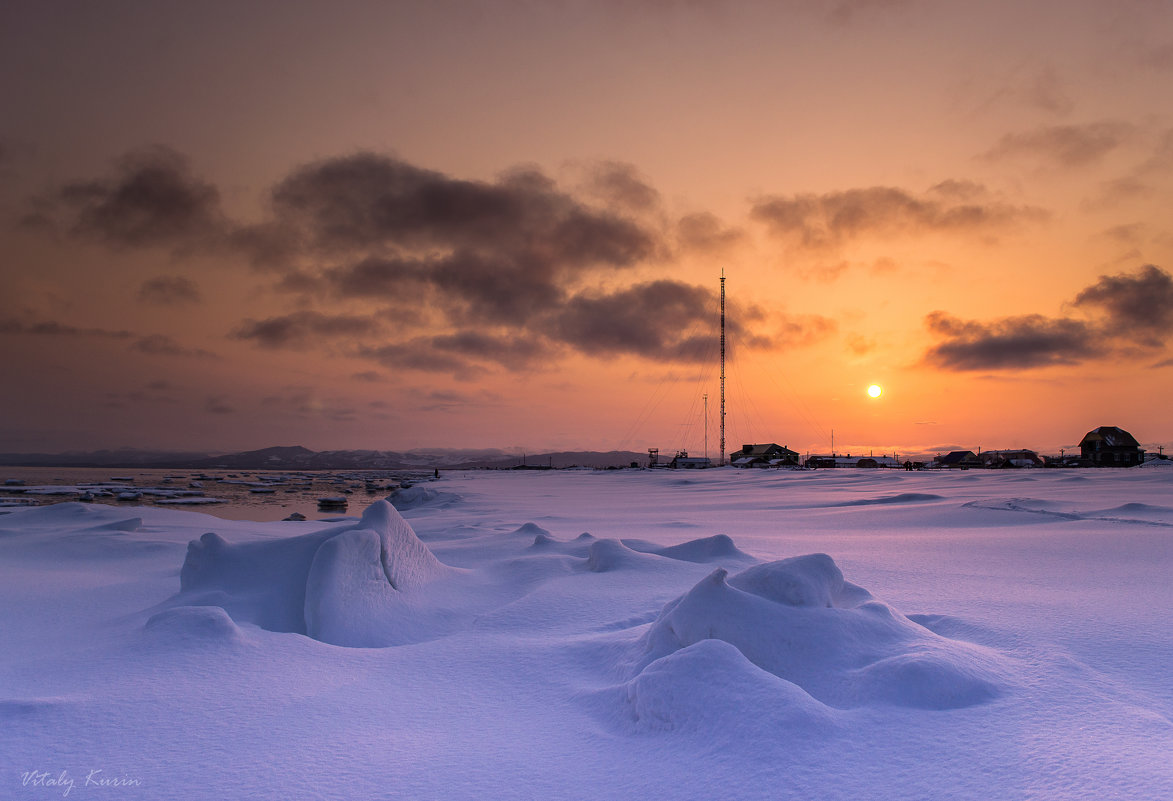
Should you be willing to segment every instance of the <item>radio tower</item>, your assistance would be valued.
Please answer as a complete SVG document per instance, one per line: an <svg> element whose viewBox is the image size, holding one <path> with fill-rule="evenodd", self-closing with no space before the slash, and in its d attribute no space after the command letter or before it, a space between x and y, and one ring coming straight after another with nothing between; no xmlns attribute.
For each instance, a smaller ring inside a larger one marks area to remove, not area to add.
<svg viewBox="0 0 1173 801"><path fill-rule="evenodd" d="M720 450L719 465L724 467L726 446L725 433L725 352L726 348L725 325L725 279L723 268L720 279L720 407Z"/></svg>

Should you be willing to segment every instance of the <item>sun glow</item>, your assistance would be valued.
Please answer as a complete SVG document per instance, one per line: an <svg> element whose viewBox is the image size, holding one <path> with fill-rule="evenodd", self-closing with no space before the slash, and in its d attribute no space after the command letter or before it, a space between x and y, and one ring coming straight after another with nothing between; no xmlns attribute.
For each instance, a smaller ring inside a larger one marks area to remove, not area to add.
<svg viewBox="0 0 1173 801"><path fill-rule="evenodd" d="M881 396L882 392L882 387L876 384L871 384L867 389L867 394L872 398L877 398Z"/></svg>

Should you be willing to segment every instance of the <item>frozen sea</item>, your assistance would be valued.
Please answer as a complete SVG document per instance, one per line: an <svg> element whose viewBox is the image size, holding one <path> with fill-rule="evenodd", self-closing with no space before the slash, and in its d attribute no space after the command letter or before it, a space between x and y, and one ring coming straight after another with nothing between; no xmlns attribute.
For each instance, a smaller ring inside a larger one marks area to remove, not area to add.
<svg viewBox="0 0 1173 801"><path fill-rule="evenodd" d="M0 514L0 798L235 799L1162 799L1173 795L1173 468L1094 471L585 471L453 473L380 498L352 495L348 518L299 522L231 520L176 508L65 503Z"/></svg>

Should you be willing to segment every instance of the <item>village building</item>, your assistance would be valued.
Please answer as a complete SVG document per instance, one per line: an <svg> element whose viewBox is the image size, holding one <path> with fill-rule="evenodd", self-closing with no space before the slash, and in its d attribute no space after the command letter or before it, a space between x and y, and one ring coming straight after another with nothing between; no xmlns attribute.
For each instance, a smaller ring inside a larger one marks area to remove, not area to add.
<svg viewBox="0 0 1173 801"><path fill-rule="evenodd" d="M1137 440L1128 432L1116 426L1101 426L1087 433L1080 442L1081 460L1085 463L1098 467L1120 467L1138 465L1144 462L1144 451L1140 448Z"/></svg>
<svg viewBox="0 0 1173 801"><path fill-rule="evenodd" d="M772 467L799 466L799 454L785 446L781 446L774 443L765 444L744 444L742 449L730 454L730 462L733 466L745 468L752 467Z"/></svg>
<svg viewBox="0 0 1173 801"><path fill-rule="evenodd" d="M676 456L669 462L669 467L673 469L693 469L708 468L713 466L711 460L707 457L690 457L685 449L677 452Z"/></svg>
<svg viewBox="0 0 1173 801"><path fill-rule="evenodd" d="M896 457L885 456L855 456L848 455L812 455L805 461L805 466L809 468L899 468L904 466Z"/></svg>
<svg viewBox="0 0 1173 801"><path fill-rule="evenodd" d="M984 467L991 468L1026 468L1043 467L1044 463L1037 453L1028 449L1004 449L985 451L979 455Z"/></svg>
<svg viewBox="0 0 1173 801"><path fill-rule="evenodd" d="M973 451L967 450L949 452L944 456L938 456L934 461L934 467L940 468L957 469L979 468L984 466L983 462Z"/></svg>

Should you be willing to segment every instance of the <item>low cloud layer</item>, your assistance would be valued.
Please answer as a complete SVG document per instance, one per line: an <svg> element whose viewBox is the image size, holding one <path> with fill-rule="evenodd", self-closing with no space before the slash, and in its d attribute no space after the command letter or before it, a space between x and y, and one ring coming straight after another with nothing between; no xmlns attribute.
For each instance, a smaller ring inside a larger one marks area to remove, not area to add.
<svg viewBox="0 0 1173 801"><path fill-rule="evenodd" d="M165 247L177 252L194 246L240 256L271 277L273 290L294 297L301 310L237 323L228 336L269 349L332 349L396 370L420 370L469 377L491 369L532 370L567 352L600 357L632 356L662 362L692 362L708 357L716 338L717 292L663 276L681 252L709 253L736 245L744 234L705 212L670 221L664 214L659 193L630 165L607 161L587 168L579 189L567 191L537 169L515 169L491 181L466 181L380 154L362 153L317 161L293 170L270 190L269 218L248 225L225 218L217 189L194 174L183 156L161 147L124 156L106 178L70 183L51 195L45 209L56 229L116 247ZM788 318L730 302L729 336L742 347L772 348L807 343L833 331L833 322L816 316ZM143 303L172 306L201 302L198 286L183 276L159 276L141 283L138 296ZM159 336L136 341L136 349L151 354L202 355ZM737 322L751 316L769 333L750 335Z"/></svg>
<svg viewBox="0 0 1173 801"><path fill-rule="evenodd" d="M928 331L942 341L929 349L925 356L926 363L939 368L956 371L993 370L1017 370L1058 365L1072 365L1113 354L1150 356L1168 343L1173 317L1173 277L1155 265L1147 265L1135 273L1101 276L1096 283L1079 291L1070 307L1088 314L1087 318L1032 315L1004 318L987 322L959 319L940 311L931 313L925 320Z"/></svg>
<svg viewBox="0 0 1173 801"><path fill-rule="evenodd" d="M127 341L129 350L154 356L208 359L219 359L218 354L202 349L183 346L169 336L162 334L141 335L127 330L76 326L51 320L25 321L12 318L0 318L0 335L10 335L61 338L71 338L81 340L102 340Z"/></svg>

